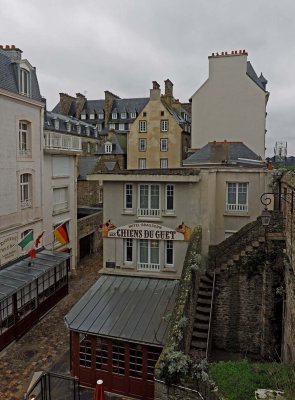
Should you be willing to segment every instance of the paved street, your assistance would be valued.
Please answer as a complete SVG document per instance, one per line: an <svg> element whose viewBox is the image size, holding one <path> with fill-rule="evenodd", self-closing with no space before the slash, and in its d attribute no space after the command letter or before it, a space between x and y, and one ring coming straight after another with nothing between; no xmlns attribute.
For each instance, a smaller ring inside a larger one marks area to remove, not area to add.
<svg viewBox="0 0 295 400"><path fill-rule="evenodd" d="M24 336L18 341L13 343L0 353L0 399L15 400L22 400L34 372L43 370L47 371L52 370L56 372L68 373L69 363L66 362L69 360L69 333L62 318L95 281L99 275L99 271L102 265L101 258L99 255L90 255L82 261L77 274L72 276L69 283L69 295L58 303L52 311L48 313L45 317Z"/></svg>

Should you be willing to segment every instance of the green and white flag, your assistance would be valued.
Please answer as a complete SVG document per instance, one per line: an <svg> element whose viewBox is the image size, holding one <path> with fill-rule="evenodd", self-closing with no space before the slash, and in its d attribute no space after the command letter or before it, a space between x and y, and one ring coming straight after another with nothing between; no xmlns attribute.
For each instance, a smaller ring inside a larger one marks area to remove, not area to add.
<svg viewBox="0 0 295 400"><path fill-rule="evenodd" d="M30 232L22 239L21 240L18 244L22 249L28 245L29 243L33 241L33 231Z"/></svg>

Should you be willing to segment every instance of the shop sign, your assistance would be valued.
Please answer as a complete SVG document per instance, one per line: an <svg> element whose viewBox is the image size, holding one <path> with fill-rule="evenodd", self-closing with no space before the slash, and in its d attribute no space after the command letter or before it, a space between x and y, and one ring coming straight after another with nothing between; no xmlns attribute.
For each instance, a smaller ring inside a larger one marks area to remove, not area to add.
<svg viewBox="0 0 295 400"><path fill-rule="evenodd" d="M18 257L18 247L17 245L18 241L18 237L17 233L14 234L1 237L0 238L0 265L2 265Z"/></svg>

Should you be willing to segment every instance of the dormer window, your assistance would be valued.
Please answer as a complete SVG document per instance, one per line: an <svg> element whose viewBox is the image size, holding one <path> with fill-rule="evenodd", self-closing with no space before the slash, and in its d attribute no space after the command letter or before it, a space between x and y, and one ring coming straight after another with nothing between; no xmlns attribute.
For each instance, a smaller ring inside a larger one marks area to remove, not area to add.
<svg viewBox="0 0 295 400"><path fill-rule="evenodd" d="M126 119L127 118L127 114L128 113L124 112L122 113L121 114L121 119Z"/></svg>
<svg viewBox="0 0 295 400"><path fill-rule="evenodd" d="M94 130L94 137L97 138L98 134L97 127L94 127L93 132Z"/></svg>
<svg viewBox="0 0 295 400"><path fill-rule="evenodd" d="M30 93L29 86L30 88L29 81L30 74L28 70L21 68L20 71L20 93L24 95L29 96Z"/></svg>
<svg viewBox="0 0 295 400"><path fill-rule="evenodd" d="M90 113L90 119L95 119L95 114L94 113Z"/></svg>
<svg viewBox="0 0 295 400"><path fill-rule="evenodd" d="M56 118L54 118L54 126L55 130L59 130L59 120Z"/></svg>
<svg viewBox="0 0 295 400"><path fill-rule="evenodd" d="M71 122L70 121L66 121L66 126L67 132L70 132L71 130Z"/></svg>
<svg viewBox="0 0 295 400"><path fill-rule="evenodd" d="M104 114L103 113L99 113L98 115L98 119L104 119Z"/></svg>
<svg viewBox="0 0 295 400"><path fill-rule="evenodd" d="M88 126L86 126L86 135L89 136L90 136L90 127Z"/></svg>
<svg viewBox="0 0 295 400"><path fill-rule="evenodd" d="M117 119L117 113L112 113L112 119Z"/></svg>
<svg viewBox="0 0 295 400"><path fill-rule="evenodd" d="M80 134L81 132L81 125L79 124L77 124L77 133Z"/></svg>
<svg viewBox="0 0 295 400"><path fill-rule="evenodd" d="M86 120L86 114L81 114L81 120Z"/></svg>
<svg viewBox="0 0 295 400"><path fill-rule="evenodd" d="M136 112L131 112L130 114L130 118L131 118L135 119L136 117Z"/></svg>
<svg viewBox="0 0 295 400"><path fill-rule="evenodd" d="M97 129L99 132L102 131L102 124L100 123L98 124L97 125Z"/></svg>
<svg viewBox="0 0 295 400"><path fill-rule="evenodd" d="M106 142L105 145L105 153L107 154L111 154L112 152L112 143L110 142Z"/></svg>

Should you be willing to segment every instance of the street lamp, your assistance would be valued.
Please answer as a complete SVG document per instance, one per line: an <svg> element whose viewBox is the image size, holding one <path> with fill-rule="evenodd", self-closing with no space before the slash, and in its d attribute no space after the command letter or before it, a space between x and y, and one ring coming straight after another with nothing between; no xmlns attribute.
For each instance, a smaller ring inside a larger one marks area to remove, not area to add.
<svg viewBox="0 0 295 400"><path fill-rule="evenodd" d="M269 226L271 218L271 215L269 211L266 206L266 208L262 211L261 217L261 221L263 226Z"/></svg>

